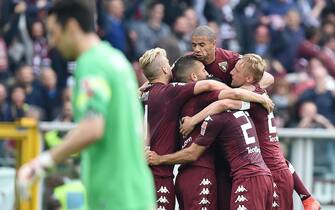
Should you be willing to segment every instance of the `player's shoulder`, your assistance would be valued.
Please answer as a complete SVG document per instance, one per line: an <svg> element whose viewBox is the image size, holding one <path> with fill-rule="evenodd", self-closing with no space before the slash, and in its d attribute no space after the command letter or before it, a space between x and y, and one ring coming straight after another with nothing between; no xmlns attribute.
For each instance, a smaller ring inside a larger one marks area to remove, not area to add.
<svg viewBox="0 0 335 210"><path fill-rule="evenodd" d="M232 51L221 48L216 48L216 57L227 60L231 60L231 59L235 60L241 58L241 55L239 53Z"/></svg>

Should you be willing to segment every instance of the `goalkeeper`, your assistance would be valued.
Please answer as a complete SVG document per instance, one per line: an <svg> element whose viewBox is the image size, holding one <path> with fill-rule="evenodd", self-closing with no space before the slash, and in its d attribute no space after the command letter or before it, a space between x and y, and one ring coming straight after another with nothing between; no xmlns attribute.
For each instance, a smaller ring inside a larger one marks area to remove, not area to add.
<svg viewBox="0 0 335 210"><path fill-rule="evenodd" d="M94 15L91 9L82 0L61 0L56 3L49 13L47 21L49 44L57 48L66 59L76 59L75 82L72 103L75 121L79 124L64 137L64 142L56 147L40 155L20 168L18 174L18 184L22 193L45 171L75 153L81 152L81 177L87 192L89 210L148 210L154 208L154 191L152 178L144 158L142 129L141 124L141 107L137 97L137 91L136 80L132 72L131 66L121 52L112 48L109 44L102 42L94 32Z"/></svg>

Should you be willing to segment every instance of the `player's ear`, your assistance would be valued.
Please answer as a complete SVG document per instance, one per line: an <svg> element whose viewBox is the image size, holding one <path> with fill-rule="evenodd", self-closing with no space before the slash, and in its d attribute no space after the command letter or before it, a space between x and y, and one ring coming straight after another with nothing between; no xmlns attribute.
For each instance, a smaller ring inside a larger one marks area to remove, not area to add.
<svg viewBox="0 0 335 210"><path fill-rule="evenodd" d="M198 78L196 74L195 73L191 73L190 76L191 81L198 81Z"/></svg>

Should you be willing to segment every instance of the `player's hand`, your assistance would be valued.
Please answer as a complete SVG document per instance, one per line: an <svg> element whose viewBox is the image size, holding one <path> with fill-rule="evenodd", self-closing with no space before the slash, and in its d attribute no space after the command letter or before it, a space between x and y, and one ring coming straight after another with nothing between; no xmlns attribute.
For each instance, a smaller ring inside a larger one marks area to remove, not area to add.
<svg viewBox="0 0 335 210"><path fill-rule="evenodd" d="M153 165L154 166L156 165L160 165L160 157L156 152L152 151L146 151L146 159L149 165Z"/></svg>
<svg viewBox="0 0 335 210"><path fill-rule="evenodd" d="M264 100L263 101L262 106L269 112L267 113L271 113L273 110L275 105L269 97L268 95L264 94L262 96Z"/></svg>
<svg viewBox="0 0 335 210"><path fill-rule="evenodd" d="M17 185L19 194L21 199L25 200L29 198L30 196L30 188L38 179L44 177L48 168L49 169L54 166L54 162L51 157L49 153L45 152L47 153L42 153L41 155L25 164L18 170L17 177Z"/></svg>
<svg viewBox="0 0 335 210"><path fill-rule="evenodd" d="M191 117L185 116L187 117L183 117L181 121L180 128L180 132L183 136L184 138L192 132L195 126L194 121L193 123L193 118Z"/></svg>

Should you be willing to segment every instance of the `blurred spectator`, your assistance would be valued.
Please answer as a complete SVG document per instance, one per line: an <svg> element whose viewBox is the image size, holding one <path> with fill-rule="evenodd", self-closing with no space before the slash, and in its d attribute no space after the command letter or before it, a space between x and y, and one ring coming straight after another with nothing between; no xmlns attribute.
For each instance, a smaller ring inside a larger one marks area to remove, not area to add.
<svg viewBox="0 0 335 210"><path fill-rule="evenodd" d="M311 75L315 83L315 87L305 90L299 99L299 104L301 104L307 101L311 101L311 102L315 103L319 110L319 113L326 117L328 119L334 124L335 122L335 103L334 90L329 90L329 88L327 88L327 84L332 81L329 80L330 78L325 67L320 64L319 65L311 67Z"/></svg>
<svg viewBox="0 0 335 210"><path fill-rule="evenodd" d="M45 120L49 121L53 120L56 116L61 106L62 101L61 100L61 94L56 85L57 83L57 78L55 72L50 68L46 68L42 69L41 79L42 85L42 94L44 101L44 106L43 106L45 113Z"/></svg>
<svg viewBox="0 0 335 210"><path fill-rule="evenodd" d="M273 54L273 57L277 59L282 63L285 68L289 73L294 72L294 63L297 53L299 45L304 39L304 31L301 25L301 21L300 16L297 10L289 10L285 17L285 26L283 29L279 29L279 31L274 31L275 34L271 42L275 45L281 45L281 48L276 48L279 50Z"/></svg>
<svg viewBox="0 0 335 210"><path fill-rule="evenodd" d="M26 95L25 92L24 87L17 85L12 88L10 96L10 103L7 107L7 111L6 109L4 120L7 121L14 121L25 116L29 108L29 105L25 103L25 99Z"/></svg>
<svg viewBox="0 0 335 210"><path fill-rule="evenodd" d="M192 8L191 7L187 8L184 12L183 15L188 21L188 22L190 29L189 29L191 32L192 33L195 28L199 25L199 22L198 17L196 11Z"/></svg>
<svg viewBox="0 0 335 210"><path fill-rule="evenodd" d="M10 78L9 66L8 59L6 43L5 42L1 35L1 31L0 34L0 82L3 83L7 83Z"/></svg>
<svg viewBox="0 0 335 210"><path fill-rule="evenodd" d="M62 122L73 122L73 117L72 106L70 101L64 101L62 107L61 111L55 119L55 121Z"/></svg>
<svg viewBox="0 0 335 210"><path fill-rule="evenodd" d="M8 105L6 101L7 97L7 91L5 86L1 83L0 84L0 121L5 121L5 115L8 108L7 107Z"/></svg>
<svg viewBox="0 0 335 210"><path fill-rule="evenodd" d="M123 22L124 12L124 4L122 0L108 0L106 4L106 11L107 13L105 22L103 27L104 33L104 39L105 39L114 47L120 50L124 53L126 53L127 45L127 33Z"/></svg>
<svg viewBox="0 0 335 210"><path fill-rule="evenodd" d="M319 28L315 27L308 27L305 31L305 40L304 40L299 44L297 53L297 57L300 58L304 58L308 60L309 60L314 57L317 57L320 50L320 46L319 48L318 43L320 40L321 36Z"/></svg>
<svg viewBox="0 0 335 210"><path fill-rule="evenodd" d="M306 101L301 106L299 111L300 121L298 124L298 127L301 128L322 128L333 129L334 127L332 123L324 116L320 114L318 114L318 110L316 104L312 103L314 102Z"/></svg>
<svg viewBox="0 0 335 210"><path fill-rule="evenodd" d="M165 15L162 17L164 18L163 20L166 24L171 25L175 22L176 18L182 15L185 9L192 5L193 0L168 0L170 1L161 0L161 5L162 3L165 9Z"/></svg>
<svg viewBox="0 0 335 210"><path fill-rule="evenodd" d="M36 21L32 23L31 29L32 43L33 47L32 64L33 71L36 76L40 75L41 68L46 66L50 66L50 60L48 57L48 45L45 32L45 28L44 24L40 21Z"/></svg>
<svg viewBox="0 0 335 210"><path fill-rule="evenodd" d="M32 67L26 65L19 68L16 73L16 82L24 88L26 96L25 98L27 104L38 106L38 107L43 108L44 104L43 103L43 98L40 85L34 78Z"/></svg>
<svg viewBox="0 0 335 210"><path fill-rule="evenodd" d="M324 37L321 44L322 47L319 55L318 56L318 57L327 69L329 74L334 78L335 78L335 36L326 36L328 37Z"/></svg>
<svg viewBox="0 0 335 210"><path fill-rule="evenodd" d="M182 53L183 54L187 53L186 52L191 50L191 33L192 33L190 25L188 19L184 16L180 16L178 17L177 17L173 26L173 33L175 36L177 40L179 48Z"/></svg>
<svg viewBox="0 0 335 210"><path fill-rule="evenodd" d="M139 24L134 28L137 34L137 38L135 47L136 53L136 57L138 57L143 54L146 50L153 48L157 45L158 41L159 40L170 36L171 32L169 26L162 22L162 20L164 16L164 6L162 3L156 2L154 1L149 4L147 10L148 10L147 14L148 14L146 21Z"/></svg>
<svg viewBox="0 0 335 210"><path fill-rule="evenodd" d="M255 31L254 39L255 39L253 43L250 47L248 51L251 52L255 53L265 58L270 58L271 56L271 38L269 30L267 26L263 25L258 25Z"/></svg>

